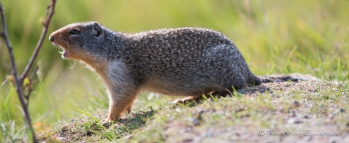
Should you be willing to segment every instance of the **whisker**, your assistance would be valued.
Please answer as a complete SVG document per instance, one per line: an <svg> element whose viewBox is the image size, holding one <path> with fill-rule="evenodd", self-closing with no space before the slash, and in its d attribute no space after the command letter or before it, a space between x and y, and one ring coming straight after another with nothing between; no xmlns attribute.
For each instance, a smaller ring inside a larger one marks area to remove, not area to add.
<svg viewBox="0 0 349 143"><path fill-rule="evenodd" d="M77 65L75 60L73 60L73 63L72 66L68 69L72 70L75 66L76 68L76 64Z"/></svg>

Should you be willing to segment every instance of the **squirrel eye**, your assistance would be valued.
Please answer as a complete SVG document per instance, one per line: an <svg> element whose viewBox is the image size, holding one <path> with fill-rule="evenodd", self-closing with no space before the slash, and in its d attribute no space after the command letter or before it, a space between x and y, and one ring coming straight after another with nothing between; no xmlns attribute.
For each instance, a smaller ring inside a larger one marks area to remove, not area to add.
<svg viewBox="0 0 349 143"><path fill-rule="evenodd" d="M79 34L80 32L80 31L76 29L72 29L69 33L70 34Z"/></svg>

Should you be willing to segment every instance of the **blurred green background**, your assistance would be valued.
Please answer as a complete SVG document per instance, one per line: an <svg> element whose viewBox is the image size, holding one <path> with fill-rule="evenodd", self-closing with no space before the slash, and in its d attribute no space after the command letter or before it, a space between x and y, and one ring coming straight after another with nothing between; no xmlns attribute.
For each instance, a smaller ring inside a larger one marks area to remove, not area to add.
<svg viewBox="0 0 349 143"><path fill-rule="evenodd" d="M341 0L295 0L291 1L285 0L176 0L169 1L159 0L130 0L126 1L118 0L58 0L56 8L48 34L70 23L85 21L96 21L109 28L115 30L132 33L154 29L176 27L206 27L222 32L234 41L254 73L260 75L296 72L313 75L325 80L347 80L349 76L348 72L349 50L348 40L349 34L349 1ZM57 122L83 116L76 109L92 112L99 109L107 109L108 101L105 90L99 78L78 62L70 60L62 60L58 48L53 47L47 37L45 41L35 64L40 68L35 77L38 81L35 85L35 91L31 94L30 105L30 111L34 124L44 124L50 126ZM50 0L1 0L5 9L9 35L12 44L19 73L23 71L41 34L42 28L40 22L45 16L46 7ZM17 126L21 127L23 121L14 89L11 84L7 82L0 86L0 123L9 123L14 120ZM145 109L149 106L160 106L166 104L165 100L169 100L173 98L151 94L141 96L136 104L136 110ZM10 60L4 41L0 40L0 82L5 81L5 76L11 74Z"/></svg>

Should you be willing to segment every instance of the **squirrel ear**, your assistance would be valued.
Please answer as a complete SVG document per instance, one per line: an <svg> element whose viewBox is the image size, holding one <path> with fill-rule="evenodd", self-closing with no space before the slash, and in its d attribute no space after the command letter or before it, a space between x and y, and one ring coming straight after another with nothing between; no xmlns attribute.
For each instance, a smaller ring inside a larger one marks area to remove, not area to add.
<svg viewBox="0 0 349 143"><path fill-rule="evenodd" d="M103 33L103 29L102 28L98 23L94 23L93 34L94 36L98 37Z"/></svg>

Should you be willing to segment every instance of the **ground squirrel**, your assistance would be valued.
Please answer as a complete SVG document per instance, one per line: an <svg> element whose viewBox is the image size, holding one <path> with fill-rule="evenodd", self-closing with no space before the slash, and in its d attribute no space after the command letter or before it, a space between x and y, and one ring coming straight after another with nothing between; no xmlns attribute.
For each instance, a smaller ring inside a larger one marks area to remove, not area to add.
<svg viewBox="0 0 349 143"><path fill-rule="evenodd" d="M111 121L117 119L126 111L130 112L134 101L138 93L142 91L154 92L167 95L183 95L188 97L182 100L178 100L175 102L182 102L201 98L203 94L210 94L217 95L229 93L233 88L240 89L247 86L258 85L264 82L269 82L277 80L285 80L293 78L285 76L277 78L270 78L266 77L260 78L254 75L250 70L243 57L231 40L224 35L216 31L203 28L176 28L155 30L133 34L129 34L110 30L95 22L83 22L70 24L54 32L49 36L49 40L55 45L63 49L62 57L81 61L90 67L94 71L101 76L107 88L108 94L110 100L109 113L105 121Z"/></svg>

